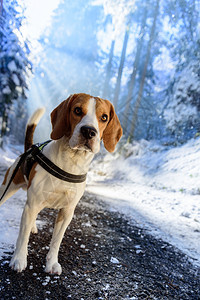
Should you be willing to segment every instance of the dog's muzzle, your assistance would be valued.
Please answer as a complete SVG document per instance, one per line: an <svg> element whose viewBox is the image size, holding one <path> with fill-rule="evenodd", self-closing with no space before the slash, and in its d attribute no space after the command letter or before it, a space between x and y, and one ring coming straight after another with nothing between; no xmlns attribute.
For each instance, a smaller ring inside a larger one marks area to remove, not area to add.
<svg viewBox="0 0 200 300"><path fill-rule="evenodd" d="M89 140L96 137L97 133L97 131L94 127L88 126L82 126L81 129L81 133L83 137L87 140Z"/></svg>

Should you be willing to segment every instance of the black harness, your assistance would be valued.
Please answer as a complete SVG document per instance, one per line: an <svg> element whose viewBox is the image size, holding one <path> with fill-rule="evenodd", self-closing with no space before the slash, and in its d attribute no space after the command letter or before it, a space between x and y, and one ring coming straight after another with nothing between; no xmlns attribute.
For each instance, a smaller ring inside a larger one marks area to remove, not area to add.
<svg viewBox="0 0 200 300"><path fill-rule="evenodd" d="M49 173L55 177L60 179L61 180L73 183L81 183L85 181L86 179L87 174L79 175L77 175L71 174L63 170L57 166L42 153L43 148L49 143L52 141L50 140L42 144L40 144L32 145L30 149L31 150L27 157L25 165L25 174L28 180L30 172L30 171L34 163L36 162Z"/></svg>
<svg viewBox="0 0 200 300"><path fill-rule="evenodd" d="M29 179L30 172L34 163L36 162L44 169L49 173L55 177L67 182L76 183L81 183L85 181L86 179L87 174L79 175L69 174L71 173L66 172L57 166L42 153L43 148L53 140L50 140L46 142L45 143L32 145L26 152L21 155L19 160L15 168L7 186L3 194L0 199L0 202L8 190L8 189L17 172L20 167L23 169L23 172L27 179Z"/></svg>

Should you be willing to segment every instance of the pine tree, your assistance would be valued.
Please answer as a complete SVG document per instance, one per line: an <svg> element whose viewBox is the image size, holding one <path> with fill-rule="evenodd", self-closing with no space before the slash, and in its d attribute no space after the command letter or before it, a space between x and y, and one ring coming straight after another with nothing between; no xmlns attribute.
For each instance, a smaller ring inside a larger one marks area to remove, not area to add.
<svg viewBox="0 0 200 300"><path fill-rule="evenodd" d="M200 81L200 69L199 65L200 57L199 19L200 14L199 9L199 1L180 0L175 3L171 3L164 6L165 12L169 17L169 26L176 29L175 33L172 32L168 45L172 61L176 62L174 75L170 82L166 90L166 99L162 114L166 122L166 126L174 136L176 140L184 141L194 136L200 131Z"/></svg>
<svg viewBox="0 0 200 300"><path fill-rule="evenodd" d="M19 6L17 0L5 0L1 2L0 27L0 88L1 86L0 95L0 132L1 146L2 144L2 139L5 135L8 130L8 119L9 113L15 100L17 100L20 98L26 98L27 82L27 76L30 69L31 71L31 64L27 57L29 53L29 49L27 44L24 40L20 32L20 28L22 23L23 18L19 11L20 11Z"/></svg>

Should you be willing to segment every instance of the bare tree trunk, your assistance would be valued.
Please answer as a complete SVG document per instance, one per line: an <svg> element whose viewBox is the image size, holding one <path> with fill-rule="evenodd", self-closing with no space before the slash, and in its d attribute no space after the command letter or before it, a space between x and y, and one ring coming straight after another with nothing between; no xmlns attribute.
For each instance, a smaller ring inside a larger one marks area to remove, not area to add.
<svg viewBox="0 0 200 300"><path fill-rule="evenodd" d="M112 40L109 56L109 59L106 72L105 85L104 83L103 97L106 98L109 96L109 92L110 88L109 86L111 77L111 73L112 63L114 52L115 40Z"/></svg>
<svg viewBox="0 0 200 300"><path fill-rule="evenodd" d="M3 138L6 134L7 128L8 116L5 108L4 107L1 118L2 120L1 119L1 124L0 139L0 147L4 146L3 145Z"/></svg>
<svg viewBox="0 0 200 300"><path fill-rule="evenodd" d="M122 125L123 123L123 126L126 130L128 119L128 113L130 109L130 106L132 99L133 92L135 84L135 80L139 62L141 50L142 48L143 40L145 32L146 23L147 15L147 6L145 6L144 15L142 21L141 26L138 43L137 42L137 47L136 54L133 66L133 70L131 75L130 80L128 92L128 95L125 104L125 108L123 114L124 115Z"/></svg>
<svg viewBox="0 0 200 300"><path fill-rule="evenodd" d="M2 14L3 8L3 0L0 0L0 16Z"/></svg>
<svg viewBox="0 0 200 300"><path fill-rule="evenodd" d="M148 44L147 53L146 57L142 74L142 76L139 89L138 96L136 100L135 105L134 111L131 124L130 137L131 141L134 137L135 127L137 121L138 113L139 108L141 103L143 92L146 74L150 56L152 44L154 37L155 33L156 23L159 11L159 4L160 0L157 0L154 17L153 24L151 30L150 36Z"/></svg>
<svg viewBox="0 0 200 300"><path fill-rule="evenodd" d="M120 90L121 84L121 80L124 64L126 53L127 46L129 35L129 26L127 26L124 39L122 51L121 56L120 64L119 66L117 80L115 89L113 102L115 107L116 112L117 110L118 102Z"/></svg>

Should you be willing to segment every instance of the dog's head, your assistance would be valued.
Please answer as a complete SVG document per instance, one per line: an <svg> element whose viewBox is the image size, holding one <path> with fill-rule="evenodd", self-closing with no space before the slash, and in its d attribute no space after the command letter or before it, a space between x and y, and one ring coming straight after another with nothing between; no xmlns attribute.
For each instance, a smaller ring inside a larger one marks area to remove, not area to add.
<svg viewBox="0 0 200 300"><path fill-rule="evenodd" d="M103 138L104 146L109 152L113 152L117 143L120 139L122 135L122 129L118 118L115 112L113 105L107 100L102 99L98 97L94 97L81 93L72 95L53 110L51 114L52 129L51 136L52 140L57 140L65 136L69 138L69 144L71 148L81 150L91 151L96 154L100 148L100 142Z"/></svg>

